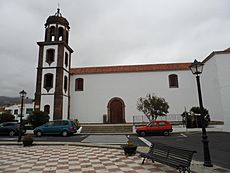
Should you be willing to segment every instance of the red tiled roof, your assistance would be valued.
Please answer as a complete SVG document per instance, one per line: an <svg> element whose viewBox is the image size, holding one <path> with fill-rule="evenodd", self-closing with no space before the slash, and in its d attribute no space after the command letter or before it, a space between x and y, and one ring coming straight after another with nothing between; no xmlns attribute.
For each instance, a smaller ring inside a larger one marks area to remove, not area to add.
<svg viewBox="0 0 230 173"><path fill-rule="evenodd" d="M72 68L70 71L71 74L86 74L103 73L109 73L128 72L136 72L155 71L164 71L185 70L189 70L189 65L190 67L191 63L173 63L171 64L156 64L138 65L133 65L115 66L110 66L92 67L88 67Z"/></svg>

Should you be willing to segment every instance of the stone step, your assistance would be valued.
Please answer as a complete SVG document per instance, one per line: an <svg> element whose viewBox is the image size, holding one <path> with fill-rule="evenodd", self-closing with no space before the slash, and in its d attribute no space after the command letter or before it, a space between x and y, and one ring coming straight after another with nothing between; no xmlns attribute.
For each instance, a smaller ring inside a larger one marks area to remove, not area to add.
<svg viewBox="0 0 230 173"><path fill-rule="evenodd" d="M126 125L128 124L122 125L123 124L119 125L115 124L116 125L107 124L109 125L101 124L102 125L96 124L98 125L82 125L82 129L81 133L132 133L132 125Z"/></svg>

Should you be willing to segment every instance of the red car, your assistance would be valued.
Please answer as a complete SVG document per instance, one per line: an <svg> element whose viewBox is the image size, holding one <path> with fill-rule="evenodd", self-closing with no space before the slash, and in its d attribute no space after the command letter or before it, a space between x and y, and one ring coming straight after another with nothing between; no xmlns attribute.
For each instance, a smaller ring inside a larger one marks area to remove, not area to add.
<svg viewBox="0 0 230 173"><path fill-rule="evenodd" d="M150 123L144 126L140 126L136 128L136 133L141 136L144 136L150 134L148 135L153 134L162 134L166 136L167 136L173 131L172 126L173 125L169 122L164 120L152 120Z"/></svg>

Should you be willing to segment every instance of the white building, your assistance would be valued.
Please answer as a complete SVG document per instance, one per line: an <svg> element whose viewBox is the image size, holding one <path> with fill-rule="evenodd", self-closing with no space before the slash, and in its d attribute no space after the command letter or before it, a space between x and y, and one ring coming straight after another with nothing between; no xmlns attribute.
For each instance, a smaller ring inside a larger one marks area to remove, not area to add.
<svg viewBox="0 0 230 173"><path fill-rule="evenodd" d="M10 112L13 116L14 115L16 120L20 121L21 109L21 104L16 104L9 106L5 107L5 110ZM34 104L32 103L24 103L23 105L23 109L22 116L23 114L23 119L27 119L28 115L29 115L33 112L34 108Z"/></svg>
<svg viewBox="0 0 230 173"><path fill-rule="evenodd" d="M46 111L50 114L50 119L79 119L80 122L89 123L103 123L103 115L106 115L109 123L128 123L133 121L133 116L142 114L136 108L137 99L145 96L149 93L165 98L170 107L169 114L181 114L185 108L188 110L194 106L198 106L198 96L196 83L196 79L189 69L191 62L185 63L157 64L118 66L96 67L71 68L71 54L73 51L68 44L69 30L69 23L61 14L58 9L54 16L49 16L46 22L45 38L43 42L38 42L39 48L39 61L37 71L37 80L35 98L35 109ZM230 107L228 106L230 101L230 76L228 75L230 71L230 49L212 52L203 62L205 63L203 72L201 75L201 84L203 97L204 107L208 109L212 120L225 122L225 130L230 130Z"/></svg>

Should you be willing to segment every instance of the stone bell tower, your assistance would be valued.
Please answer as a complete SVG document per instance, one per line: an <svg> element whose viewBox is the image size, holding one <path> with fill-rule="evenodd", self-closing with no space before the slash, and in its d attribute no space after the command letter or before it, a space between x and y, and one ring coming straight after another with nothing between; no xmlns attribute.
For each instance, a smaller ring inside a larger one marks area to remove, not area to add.
<svg viewBox="0 0 230 173"><path fill-rule="evenodd" d="M39 46L39 52L37 72L36 90L35 97L35 102L34 106L35 110L39 110L47 112L50 116L50 120L65 119L69 119L70 91L70 76L71 54L73 51L68 44L69 36L69 23L66 18L61 15L59 7L54 15L48 17L45 24L45 39L41 42L36 42Z"/></svg>

